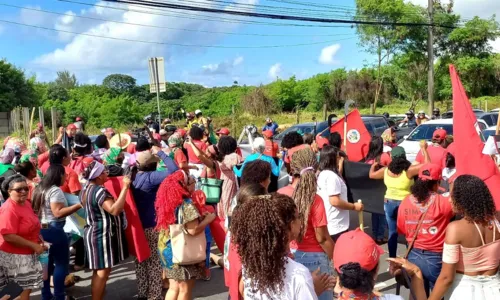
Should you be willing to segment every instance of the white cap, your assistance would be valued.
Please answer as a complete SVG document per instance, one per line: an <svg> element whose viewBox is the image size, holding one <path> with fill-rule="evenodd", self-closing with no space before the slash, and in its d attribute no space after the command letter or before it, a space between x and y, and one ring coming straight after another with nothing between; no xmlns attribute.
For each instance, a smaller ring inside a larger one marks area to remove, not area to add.
<svg viewBox="0 0 500 300"><path fill-rule="evenodd" d="M265 138L260 137L256 137L258 138L255 138L252 145L252 149L259 153L263 153L265 151L265 147L266 143L264 139Z"/></svg>
<svg viewBox="0 0 500 300"><path fill-rule="evenodd" d="M195 111L195 115L202 113L202 111L198 109Z"/></svg>

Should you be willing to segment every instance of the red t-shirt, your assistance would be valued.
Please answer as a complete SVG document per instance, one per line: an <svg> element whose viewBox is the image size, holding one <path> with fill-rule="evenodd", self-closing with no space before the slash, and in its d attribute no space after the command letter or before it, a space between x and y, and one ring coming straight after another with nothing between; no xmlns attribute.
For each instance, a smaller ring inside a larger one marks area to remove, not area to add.
<svg viewBox="0 0 500 300"><path fill-rule="evenodd" d="M185 147L188 153L188 155L189 163L194 164L202 164L201 160L196 156L193 150L189 144L185 143L184 147ZM203 152L205 152L207 149L208 148L207 144L202 141L201 141L196 140L192 142L196 145L196 147Z"/></svg>
<svg viewBox="0 0 500 300"><path fill-rule="evenodd" d="M81 184L78 177L77 173L70 168L69 166L65 166L66 176L64 185L60 187L61 189L64 193L74 194L77 192L81 191ZM47 161L40 169L43 174L45 175L50 165L49 161Z"/></svg>
<svg viewBox="0 0 500 300"><path fill-rule="evenodd" d="M39 155L38 156L38 165L39 167L43 165L46 161L47 163L49 159L49 151L47 151Z"/></svg>
<svg viewBox="0 0 500 300"><path fill-rule="evenodd" d="M239 286L239 280L241 275L242 267L241 260L237 252L237 247L231 243L229 247L228 259L230 267L228 271L225 269L225 277L227 274L228 278L226 282L229 289L229 294L231 299L240 299Z"/></svg>
<svg viewBox="0 0 500 300"><path fill-rule="evenodd" d="M271 157L277 157L277 154L279 150L278 144L270 140L266 140L265 143L265 151L262 153Z"/></svg>
<svg viewBox="0 0 500 300"><path fill-rule="evenodd" d="M27 240L37 243L39 242L39 238L41 227L38 217L35 215L30 201L26 201L23 206L12 200L8 199L0 208L0 250L7 253L16 254L33 254L34 252L31 248L19 247L5 241L2 235L15 234Z"/></svg>
<svg viewBox="0 0 500 300"><path fill-rule="evenodd" d="M181 149L177 149L174 154L174 161L180 169L180 165L188 162L188 160L186 156Z"/></svg>
<svg viewBox="0 0 500 300"><path fill-rule="evenodd" d="M446 149L440 146L433 145L429 145L427 149L427 151L429 154L431 161L431 163L444 167L445 165L447 153ZM419 151L416 157L416 161L420 163L424 163L424 157L422 153L422 151Z"/></svg>
<svg viewBox="0 0 500 300"><path fill-rule="evenodd" d="M438 194L434 194L430 197L434 198L433 202L429 207L422 224L417 238L414 245L414 248L435 252L442 252L445 238L446 228L454 214L450 202L449 198L443 196ZM398 232L406 236L409 244L414 238L419 219L422 213L414 197L410 195L404 199L400 205L398 213L397 224Z"/></svg>
<svg viewBox="0 0 500 300"><path fill-rule="evenodd" d="M83 157L77 157L72 160L69 166L77 175L84 173L85 167L83 160L85 157L81 156Z"/></svg>
<svg viewBox="0 0 500 300"><path fill-rule="evenodd" d="M287 153L284 159L284 162L288 164L291 162L292 155L296 152L303 149L308 148L310 148L311 147L307 144L304 144L288 149Z"/></svg>
<svg viewBox="0 0 500 300"><path fill-rule="evenodd" d="M296 248L293 241L291 244L291 248L295 248L300 251L307 252L324 252L323 248L320 245L316 239L315 228L326 227L327 225L327 219L324 204L322 198L316 194L315 199L310 210L307 228L304 236L301 243L296 242ZM282 188L277 191L278 193L292 197L295 188L291 185Z"/></svg>

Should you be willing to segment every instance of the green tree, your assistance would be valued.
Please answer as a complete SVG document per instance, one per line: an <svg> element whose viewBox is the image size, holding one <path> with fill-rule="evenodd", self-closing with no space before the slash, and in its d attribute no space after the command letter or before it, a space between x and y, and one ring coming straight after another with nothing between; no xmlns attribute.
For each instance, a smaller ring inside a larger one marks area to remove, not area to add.
<svg viewBox="0 0 500 300"><path fill-rule="evenodd" d="M59 100L64 102L69 100L69 93L67 89L59 85L52 83L50 84L49 84L47 88L46 95L47 99L52 100Z"/></svg>
<svg viewBox="0 0 500 300"><path fill-rule="evenodd" d="M102 85L119 94L126 93L132 93L134 89L136 86L136 79L131 76L123 74L111 74L104 78Z"/></svg>
<svg viewBox="0 0 500 300"><path fill-rule="evenodd" d="M78 86L78 82L75 75L66 70L62 71L58 71L57 73L57 77L54 82L55 84L56 85L65 89L72 89L77 87Z"/></svg>
<svg viewBox="0 0 500 300"><path fill-rule="evenodd" d="M22 106L29 107L33 105L37 102L36 95L32 81L26 79L23 71L4 60L0 60L0 103L1 111L9 111L18 106Z"/></svg>

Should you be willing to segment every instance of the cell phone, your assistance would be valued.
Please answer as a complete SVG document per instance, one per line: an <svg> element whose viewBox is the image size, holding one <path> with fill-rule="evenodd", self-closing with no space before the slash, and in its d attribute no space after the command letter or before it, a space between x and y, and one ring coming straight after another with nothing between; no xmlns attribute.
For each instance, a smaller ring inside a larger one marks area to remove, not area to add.
<svg viewBox="0 0 500 300"><path fill-rule="evenodd" d="M21 295L22 291L23 293L23 288L19 286L16 282L12 281L9 281L7 285L1 290L0 291L0 298L4 296L9 295L10 297L10 299L14 299Z"/></svg>

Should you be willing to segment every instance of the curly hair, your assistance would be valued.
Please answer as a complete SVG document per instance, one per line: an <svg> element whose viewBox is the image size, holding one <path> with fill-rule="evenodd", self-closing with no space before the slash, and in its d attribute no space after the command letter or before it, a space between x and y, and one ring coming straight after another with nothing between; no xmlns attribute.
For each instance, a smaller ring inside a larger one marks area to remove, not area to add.
<svg viewBox="0 0 500 300"><path fill-rule="evenodd" d="M355 262L351 262L340 266L339 280L340 285L345 288L352 290L359 293L368 294L372 292L374 288L375 284L375 275L377 271L378 267L377 265L373 270L367 270L362 268L359 263Z"/></svg>
<svg viewBox="0 0 500 300"><path fill-rule="evenodd" d="M219 139L217 146L221 156L223 157L227 155L231 154L235 152L237 148L237 142L233 137L229 136L224 136Z"/></svg>
<svg viewBox="0 0 500 300"><path fill-rule="evenodd" d="M263 182L271 176L271 165L267 162L259 159L246 164L242 172L241 181L241 185L249 184L254 183L259 183L259 184Z"/></svg>
<svg viewBox="0 0 500 300"><path fill-rule="evenodd" d="M237 205L235 209L236 209L249 199L254 196L258 196L266 194L267 192L264 186L263 186L259 183L251 183L243 185L242 185L237 195Z"/></svg>
<svg viewBox="0 0 500 300"><path fill-rule="evenodd" d="M188 177L183 170L178 170L166 178L160 185L156 197L155 205L157 226L156 227L157 230L164 230L168 229L170 225L175 223L175 209L182 203L185 198L189 198L190 194L185 188Z"/></svg>
<svg viewBox="0 0 500 300"><path fill-rule="evenodd" d="M250 198L252 201L246 201L234 213L231 224L233 240L237 246L237 251L241 259L242 264L245 269L245 276L249 278L251 283L251 288L258 290L263 294L280 293L284 288L285 269L287 262L287 255L289 251L289 234L291 230L291 223L295 220L297 208L292 199L288 196L277 194L273 194L270 196L258 196Z"/></svg>
<svg viewBox="0 0 500 300"><path fill-rule="evenodd" d="M411 165L411 163L404 157L393 157L388 167L389 171L390 171L394 174L398 175L402 173L403 171L407 171Z"/></svg>
<svg viewBox="0 0 500 300"><path fill-rule="evenodd" d="M290 166L292 174L295 178L299 180L295 188L292 196L298 208L299 213L299 217L301 221L301 228L299 233L298 242L301 242L307 228L310 210L316 196L317 185L316 172L318 165L316 157L313 151L309 148L306 148L293 153Z"/></svg>
<svg viewBox="0 0 500 300"><path fill-rule="evenodd" d="M434 190L439 181L435 180L423 180L419 178L418 178L410 188L412 195L416 198L419 203L422 203L426 201ZM425 170L424 173L425 174Z"/></svg>
<svg viewBox="0 0 500 300"><path fill-rule="evenodd" d="M460 214L462 214L467 221L487 226L489 222L495 218L495 206L492 195L484 182L478 177L471 175L461 175L454 180L453 188L451 192L451 197L454 208Z"/></svg>
<svg viewBox="0 0 500 300"><path fill-rule="evenodd" d="M304 141L302 135L295 131L294 131L286 134L283 138L281 143L281 147L288 149L291 149L297 146L304 144Z"/></svg>
<svg viewBox="0 0 500 300"><path fill-rule="evenodd" d="M74 156L77 157L86 155L91 153L92 151L92 143L89 137L83 133L80 132L75 135L74 140L75 145L73 149L74 151Z"/></svg>
<svg viewBox="0 0 500 300"><path fill-rule="evenodd" d="M204 136L204 133L202 129L196 126L192 126L189 132L190 137L194 140L202 140Z"/></svg>

